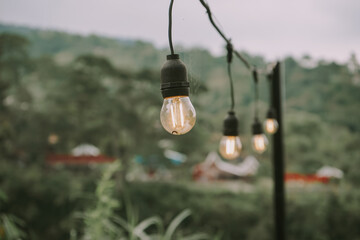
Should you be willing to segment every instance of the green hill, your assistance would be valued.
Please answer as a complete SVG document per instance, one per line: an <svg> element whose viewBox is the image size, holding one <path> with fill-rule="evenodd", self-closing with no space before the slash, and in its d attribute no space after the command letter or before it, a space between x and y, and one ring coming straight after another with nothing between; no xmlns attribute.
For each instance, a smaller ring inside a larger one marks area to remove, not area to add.
<svg viewBox="0 0 360 240"><path fill-rule="evenodd" d="M356 80L359 76L359 66L354 55L347 65L318 61L310 67L305 67L307 62L312 61L311 57L305 57L297 60L290 57L286 58L283 62L285 73L285 111L288 164L289 169L310 172L325 163L351 170L352 164L358 164L359 154L355 142L359 143L360 120L360 101L359 86ZM61 72L70 67L79 56L87 55L108 59L113 66L123 72L130 74L146 69L155 74L151 83L156 92L159 85L158 74L167 53L167 49L158 49L150 43L141 41L116 39L92 35L86 36L54 31L7 25L0 25L0 33L11 33L20 35L29 40L28 50L30 59L35 63L41 62L44 57L51 59L54 68ZM194 96L192 98L195 106L199 108L198 117L208 127L207 132L216 140L208 142L203 147L208 150L214 149L217 145L217 138L221 131L222 120L226 113L230 100L225 58L212 56L206 49L185 49L179 46L181 55L188 67ZM250 75L240 62L234 61L233 74L234 74L237 112L241 120L241 135L248 136L252 117L253 85ZM261 105L262 117L267 109L268 87L265 79L262 75L260 85ZM251 63L264 67L267 62L260 56L254 56L244 53ZM42 71L49 71L49 65L37 64L31 71L33 75ZM55 72L47 72L48 77L56 79ZM36 92L46 91L40 84ZM205 88L208 92L200 94ZM153 93L160 96L159 92ZM28 88L33 89L33 85Z"/></svg>
<svg viewBox="0 0 360 240"><path fill-rule="evenodd" d="M158 119L162 101L159 89L161 66L165 60L168 49L158 49L148 42L107 38L99 36L85 36L55 31L7 25L2 24L0 30L0 237L7 233L3 223L6 216L17 216L25 221L10 219L32 239L76 239L76 233L83 234L83 224L79 223L79 212L92 208L96 194L99 198L92 226L96 226L96 230L103 231L99 221L106 220L117 204L111 200L112 190L133 167L145 175L157 169L170 169L173 182L130 182L128 192L121 188L116 198L130 195L141 218L158 215L167 220L185 208L191 208L194 219L181 225L187 230L205 231L211 235L223 234L222 239L270 239L272 230L272 214L269 180L272 174L270 151L258 157L260 164L259 172L253 182L245 182L256 190L237 193L211 186L211 191L190 181L192 167L205 158L209 151L217 151L221 135L222 121L230 105L229 88L225 57L214 57L205 49L186 49L177 47L188 68L192 89L191 98L197 112L197 124L188 134L174 137L164 131ZM347 65L314 60L307 56L301 59L287 58L282 61L285 73L284 86L284 103L286 171L312 174L325 164L344 170L344 178L339 184L299 186L287 192L287 226L289 239L354 239L358 236L360 165L360 79L359 65L354 55ZM50 167L45 164L46 155L56 153L66 154L82 142L98 146L103 154L121 159L121 169L113 179L107 174L101 179L109 179L95 191L101 166L66 167L62 166ZM240 121L240 135L243 146L242 157L252 154L250 128L253 118L254 91L251 76L239 61L234 61L233 72L237 115ZM163 150L158 144L165 139L172 149L187 154L188 160L180 166L173 166L163 156ZM268 86L265 77L260 78L260 112L263 119L268 107ZM264 67L267 62L261 57L243 53L251 63ZM138 212L125 203L117 214L124 216L131 212L134 221ZM141 159L142 165L134 163L133 159Z"/></svg>

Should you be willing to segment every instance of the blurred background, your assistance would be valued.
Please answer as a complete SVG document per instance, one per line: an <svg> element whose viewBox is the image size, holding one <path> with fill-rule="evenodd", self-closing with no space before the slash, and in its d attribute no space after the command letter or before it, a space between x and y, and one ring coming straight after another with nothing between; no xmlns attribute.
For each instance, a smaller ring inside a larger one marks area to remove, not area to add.
<svg viewBox="0 0 360 240"><path fill-rule="evenodd" d="M160 91L160 69L170 51L167 46L167 28L168 0L150 1L111 0L95 1L0 0L0 239L164 239L187 239L262 240L273 239L273 168L271 160L271 136L268 150L260 156L251 150L251 124L253 119L254 87L248 70L235 58L233 64L236 110L239 120L243 149L239 158L230 162L221 158L217 152L222 133L222 122L230 106L229 88L224 43L209 23L205 10L198 1L175 1L173 13L173 37L175 48L188 67L192 101L197 113L197 124L187 135L171 136L161 127L159 115L163 100ZM349 0L340 2L327 0L294 2L283 0L270 1L263 0L248 2L232 0L224 2L208 0L217 22L249 62L263 68L275 60L281 61L284 74L284 116L286 183L286 237L291 240L360 240L360 66L358 58L360 54L359 1ZM268 82L262 74L260 78L260 115L263 120L268 109L269 89Z"/></svg>

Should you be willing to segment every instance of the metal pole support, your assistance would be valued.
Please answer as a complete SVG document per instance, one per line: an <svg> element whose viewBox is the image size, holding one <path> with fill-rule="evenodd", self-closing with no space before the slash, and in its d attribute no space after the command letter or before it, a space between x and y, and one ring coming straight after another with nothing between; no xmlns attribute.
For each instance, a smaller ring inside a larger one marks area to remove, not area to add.
<svg viewBox="0 0 360 240"><path fill-rule="evenodd" d="M285 200L284 177L284 149L283 132L284 126L282 109L283 97L283 85L281 73L281 64L278 62L273 70L272 87L272 105L275 111L279 125L278 131L273 135L273 165L274 173L273 171L274 183L274 209L275 231L275 240L285 240Z"/></svg>

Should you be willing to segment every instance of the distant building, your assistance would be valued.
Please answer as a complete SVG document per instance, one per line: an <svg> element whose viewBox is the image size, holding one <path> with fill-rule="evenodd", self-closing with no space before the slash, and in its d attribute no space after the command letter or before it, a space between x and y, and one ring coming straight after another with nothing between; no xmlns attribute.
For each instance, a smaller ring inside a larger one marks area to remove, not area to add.
<svg viewBox="0 0 360 240"><path fill-rule="evenodd" d="M210 152L206 158L205 161L196 165L193 170L193 179L197 181L208 181L222 179L229 179L249 177L254 176L257 172L259 165L258 160L253 156L249 156L244 159L244 161L238 164L234 164L223 161L220 157L216 152Z"/></svg>
<svg viewBox="0 0 360 240"><path fill-rule="evenodd" d="M71 150L73 156L99 156L100 154L100 150L96 147L94 145L88 144L82 144L80 145Z"/></svg>
<svg viewBox="0 0 360 240"><path fill-rule="evenodd" d="M64 154L50 154L46 157L46 161L47 163L52 165L56 164L77 165L85 165L93 163L109 163L115 161L115 158L110 157L106 156L100 154L100 150L96 147L92 145L88 144L81 144L73 149L72 151L72 155Z"/></svg>
<svg viewBox="0 0 360 240"><path fill-rule="evenodd" d="M290 182L314 183L318 182L323 183L329 183L331 179L339 179L343 178L343 171L337 168L332 167L328 166L323 166L315 173L317 174L308 174L290 173L286 173L285 176L285 181Z"/></svg>
<svg viewBox="0 0 360 240"><path fill-rule="evenodd" d="M324 166L320 168L316 173L317 176L322 177L335 178L339 179L343 178L343 171L337 168L328 166Z"/></svg>
<svg viewBox="0 0 360 240"><path fill-rule="evenodd" d="M171 161L172 164L177 165L183 164L187 160L187 156L186 155L172 150L167 149L165 150L164 151L164 156Z"/></svg>

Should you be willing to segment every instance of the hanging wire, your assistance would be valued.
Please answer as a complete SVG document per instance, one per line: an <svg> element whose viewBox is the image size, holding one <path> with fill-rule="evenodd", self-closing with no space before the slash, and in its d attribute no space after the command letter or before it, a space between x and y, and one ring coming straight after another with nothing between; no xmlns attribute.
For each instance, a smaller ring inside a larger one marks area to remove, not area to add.
<svg viewBox="0 0 360 240"><path fill-rule="evenodd" d="M174 50L172 40L172 11L174 0L172 0L170 1L169 12L169 19L168 32L169 48L170 46L171 55L175 54L174 53Z"/></svg>
<svg viewBox="0 0 360 240"><path fill-rule="evenodd" d="M219 28L216 24L213 19L213 15L208 4L203 0L199 0L206 10L208 15L208 17L210 21L213 26L221 36L226 42L227 44L231 44L230 39L228 39L225 35ZM253 69L250 64L240 53L235 50L234 51L233 51L238 58L239 58L250 71Z"/></svg>
<svg viewBox="0 0 360 240"><path fill-rule="evenodd" d="M206 4L204 0L200 0L201 4L204 6L207 11L208 16L210 21L213 26L222 37L227 43L231 43L230 42L218 27L214 21L212 15L210 8L208 5L209 4Z"/></svg>
<svg viewBox="0 0 360 240"><path fill-rule="evenodd" d="M237 57L241 60L246 67L247 69L251 71L253 69L249 63L239 52L235 50L234 52Z"/></svg>
<svg viewBox="0 0 360 240"><path fill-rule="evenodd" d="M233 54L233 48L232 44L228 43L226 47L227 49L227 63L228 69L227 67L229 79L230 84L230 88L231 104L231 111L235 110L234 109L235 103L234 96L234 92L233 81L231 71L231 65Z"/></svg>
<svg viewBox="0 0 360 240"><path fill-rule="evenodd" d="M256 121L258 118L258 107L259 97L258 80L258 75L257 70L255 67L252 72L254 83L255 96L254 113L254 117Z"/></svg>
<svg viewBox="0 0 360 240"><path fill-rule="evenodd" d="M212 19L213 17L214 22L220 30L222 32L224 32L224 28L221 23L213 13L212 15ZM206 1L208 0L204 0L205 4L208 6L209 6L208 2Z"/></svg>
<svg viewBox="0 0 360 240"><path fill-rule="evenodd" d="M212 16L214 20L214 21L222 32L224 32L224 27L223 26L216 16L217 15L212 15Z"/></svg>
<svg viewBox="0 0 360 240"><path fill-rule="evenodd" d="M273 99L272 83L272 79L273 75L272 73L269 73L266 75L267 77L269 88L269 109L272 109L273 105L272 99Z"/></svg>
<svg viewBox="0 0 360 240"><path fill-rule="evenodd" d="M268 74L269 71L263 70L262 71L257 69L256 66L250 65L250 64L238 51L234 50L230 51L240 59L248 70L252 72L253 78L255 85L254 90L255 88L255 96L254 113L255 121L258 121L259 94L258 83L258 73ZM216 24L213 19L213 15L208 4L203 0L199 0L206 10L210 21L213 26L220 35L226 42L228 47L230 44L232 47L230 39L225 36L225 35L219 28ZM228 71L230 82L231 94L232 106L232 110L234 107L233 85L231 74L231 69L229 61L228 62ZM229 56L229 52L228 50L228 54ZM270 100L271 104L272 100Z"/></svg>

